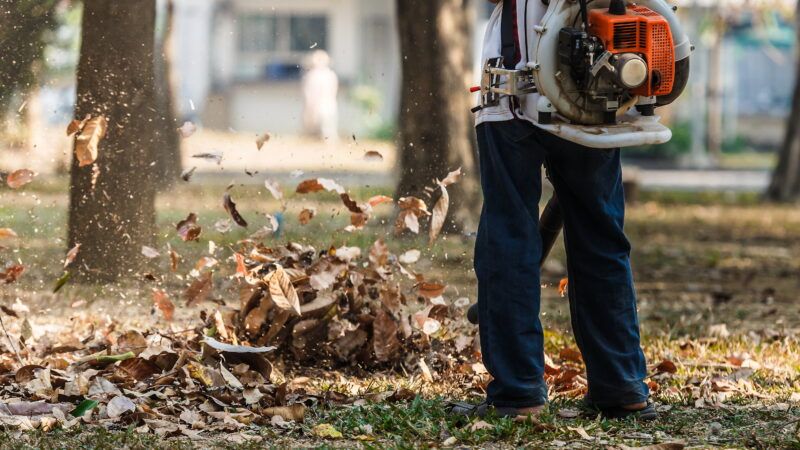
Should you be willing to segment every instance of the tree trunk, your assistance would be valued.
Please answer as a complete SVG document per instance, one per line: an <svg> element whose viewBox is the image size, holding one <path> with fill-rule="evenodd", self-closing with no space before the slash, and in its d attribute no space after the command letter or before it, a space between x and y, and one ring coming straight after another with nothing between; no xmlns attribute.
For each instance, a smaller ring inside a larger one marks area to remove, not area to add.
<svg viewBox="0 0 800 450"><path fill-rule="evenodd" d="M708 153L714 165L718 165L721 160L723 139L723 88L722 57L724 37L726 25L721 15L720 5L713 8L711 13L712 27L714 27L714 34L709 49L707 103L708 112L707 123L707 139Z"/></svg>
<svg viewBox="0 0 800 450"><path fill-rule="evenodd" d="M137 270L141 262L141 246L154 242L155 220L155 178L157 174L155 152L158 141L153 125L157 119L153 61L156 9L154 0L84 0L81 53L77 73L77 97L75 117L105 115L109 122L106 138L100 142L99 157L93 166L79 167L76 158L72 157L70 191L69 230L69 246L82 245L73 266L77 271L77 279L86 282L108 282Z"/></svg>
<svg viewBox="0 0 800 450"><path fill-rule="evenodd" d="M800 58L797 59L796 65L795 84L793 96L791 113L787 119L786 131L777 166L774 171L771 182L765 195L769 200L783 202L794 201L800 198ZM796 16L796 28L798 32L797 42L800 43L800 1L798 1Z"/></svg>
<svg viewBox="0 0 800 450"><path fill-rule="evenodd" d="M473 226L480 199L475 141L468 89L471 79L471 13L468 0L396 0L402 67L402 78L399 147L401 172L397 192L401 196L423 196L425 186L431 186L434 179L442 179L449 171L462 167L466 175L461 182L448 188L451 200L449 225L444 229L451 231Z"/></svg>
<svg viewBox="0 0 800 450"><path fill-rule="evenodd" d="M172 78L171 51L171 46L174 16L174 0L167 0L164 10L165 17L163 30L158 40L158 50L155 55L156 87L158 119L156 126L159 142L156 155L158 173L158 186L159 190L165 190L173 186L182 172L181 151L181 142L177 130L179 126L175 111L174 92L174 83Z"/></svg>

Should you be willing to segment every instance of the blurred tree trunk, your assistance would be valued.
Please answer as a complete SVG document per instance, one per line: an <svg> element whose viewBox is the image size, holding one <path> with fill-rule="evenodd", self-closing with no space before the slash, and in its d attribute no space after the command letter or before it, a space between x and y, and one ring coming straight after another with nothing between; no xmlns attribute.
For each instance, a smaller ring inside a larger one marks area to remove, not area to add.
<svg viewBox="0 0 800 450"><path fill-rule="evenodd" d="M18 107L10 108L15 93L32 91L36 86L39 63L42 60L48 33L57 27L56 12L57 0L16 0L14 1L0 1L0 115L8 113L11 108L15 113Z"/></svg>
<svg viewBox="0 0 800 450"><path fill-rule="evenodd" d="M159 171L158 178L158 187L162 190L172 187L179 177L182 170L182 166L180 149L181 143L177 129L179 125L176 117L174 97L174 84L172 76L171 49L174 15L174 0L167 0L164 10L164 18L162 34L158 37L158 50L155 55L156 87L158 119L156 123L156 132L159 140L156 157L156 166Z"/></svg>
<svg viewBox="0 0 800 450"><path fill-rule="evenodd" d="M455 231L475 223L480 201L476 148L470 102L473 98L468 92L471 76L471 10L468 0L396 0L401 55L402 78L399 144L400 176L396 194L422 196L425 187L432 185L434 179L442 179L450 171L462 167L466 175L461 182L448 188L451 200L450 221L444 230Z"/></svg>
<svg viewBox="0 0 800 450"><path fill-rule="evenodd" d="M157 119L153 60L156 11L155 0L85 0L84 5L80 59L77 71L77 99L75 117L106 115L109 122L106 138L100 142L98 158L94 166L79 167L76 158L72 157L70 192L69 225L69 246L82 245L74 265L79 281L90 282L111 281L138 269L141 262L141 246L152 244L155 230L155 180L158 171L155 164L155 149L159 142L153 124Z"/></svg>
<svg viewBox="0 0 800 450"><path fill-rule="evenodd" d="M796 200L800 198L800 57L796 61L795 84L791 112L787 120L786 130L782 147L780 153L778 163L773 173L772 179L765 196L770 200L783 202ZM800 43L800 1L798 1L795 17L798 43Z"/></svg>
<svg viewBox="0 0 800 450"><path fill-rule="evenodd" d="M714 33L712 41L709 46L707 102L708 113L707 122L707 138L706 142L710 159L715 166L719 165L721 159L723 139L723 84L722 63L723 41L725 30L725 24L720 12L720 7L716 6L712 14Z"/></svg>

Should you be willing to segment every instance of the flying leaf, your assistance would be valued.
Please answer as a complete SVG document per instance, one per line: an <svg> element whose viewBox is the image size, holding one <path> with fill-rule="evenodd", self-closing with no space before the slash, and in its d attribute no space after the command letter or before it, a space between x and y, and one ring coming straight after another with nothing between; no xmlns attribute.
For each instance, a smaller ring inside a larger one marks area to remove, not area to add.
<svg viewBox="0 0 800 450"><path fill-rule="evenodd" d="M177 130L183 138L188 138L192 136L196 132L197 128L192 122L186 121L181 127L177 129Z"/></svg>
<svg viewBox="0 0 800 450"><path fill-rule="evenodd" d="M196 165L193 168L187 169L182 172L180 176L183 181L188 182L189 182L191 178L197 169Z"/></svg>
<svg viewBox="0 0 800 450"><path fill-rule="evenodd" d="M236 268L235 277L246 277L248 272L247 268L245 264L245 259L243 255L237 252L234 252L234 256L236 263Z"/></svg>
<svg viewBox="0 0 800 450"><path fill-rule="evenodd" d="M160 253L155 249L151 247L147 246L142 246L141 250L141 254L147 258L152 259L156 258L160 256Z"/></svg>
<svg viewBox="0 0 800 450"><path fill-rule="evenodd" d="M83 167L94 163L98 156L98 146L100 142L106 135L108 124L107 119L103 115L88 119L80 132L75 139L75 154L79 163L79 167Z"/></svg>
<svg viewBox="0 0 800 450"><path fill-rule="evenodd" d="M248 225L247 221L244 219L238 211L235 204L232 199L229 193L226 192L223 197L223 205L225 209L229 214L236 224L242 227L246 228Z"/></svg>
<svg viewBox="0 0 800 450"><path fill-rule="evenodd" d="M196 223L197 219L197 215L191 212L187 217L187 218L181 221L176 224L176 228L180 237L184 241L193 241L198 240L200 234L203 229Z"/></svg>
<svg viewBox="0 0 800 450"><path fill-rule="evenodd" d="M24 273L25 267L18 264L7 267L4 271L0 272L0 284L10 284L18 280L20 276Z"/></svg>
<svg viewBox="0 0 800 450"><path fill-rule="evenodd" d="M65 271L57 280L53 290L53 293L57 293L69 280L71 276L71 272Z"/></svg>
<svg viewBox="0 0 800 450"><path fill-rule="evenodd" d="M567 294L568 290L568 278L564 278L560 280L558 288L560 296L563 297Z"/></svg>
<svg viewBox="0 0 800 450"><path fill-rule="evenodd" d="M439 184L445 187L449 186L459 181L463 175L461 167L449 173Z"/></svg>
<svg viewBox="0 0 800 450"><path fill-rule="evenodd" d="M373 324L373 349L376 359L380 362L387 362L394 358L400 349L400 342L398 336L398 324L389 314L382 309L380 309L375 317Z"/></svg>
<svg viewBox="0 0 800 450"><path fill-rule="evenodd" d="M316 214L316 209L314 208L304 208L299 215L299 221L301 225L305 225L309 223L313 218Z"/></svg>
<svg viewBox="0 0 800 450"><path fill-rule="evenodd" d="M251 347L239 345L233 345L220 342L208 336L203 338L203 343L207 344L210 347L220 352L241 354L254 353L258 354L270 352L275 350L275 347Z"/></svg>
<svg viewBox="0 0 800 450"><path fill-rule="evenodd" d="M372 162L380 162L384 159L382 154L377 151L368 151L364 154L363 158L365 161Z"/></svg>
<svg viewBox="0 0 800 450"><path fill-rule="evenodd" d="M13 189L17 189L31 182L35 178L37 174L33 171L28 169L21 169L15 171L8 175L6 182L9 187Z"/></svg>
<svg viewBox="0 0 800 450"><path fill-rule="evenodd" d="M79 252L80 248L82 244L78 243L76 243L74 247L68 251L67 255L66 255L63 267L66 268L73 263L77 256Z"/></svg>
<svg viewBox="0 0 800 450"><path fill-rule="evenodd" d="M297 315L301 315L300 302L298 295L293 285L289 276L281 266L277 265L276 270L269 275L268 284L270 296L275 305L284 310L293 310Z"/></svg>
<svg viewBox="0 0 800 450"><path fill-rule="evenodd" d="M434 207L431 219L431 224L429 232L429 245L432 245L441 231L444 224L449 207L449 196L444 184L440 185L441 191L441 196Z"/></svg>
<svg viewBox="0 0 800 450"><path fill-rule="evenodd" d="M261 150L266 143L270 141L272 137L270 133L267 132L257 138L256 142L257 150Z"/></svg>
<svg viewBox="0 0 800 450"><path fill-rule="evenodd" d="M412 264L417 262L421 255L421 251L413 249L407 251L401 255L400 255L398 259L401 263L406 264Z"/></svg>
<svg viewBox="0 0 800 450"><path fill-rule="evenodd" d="M68 125L66 132L67 136L71 136L76 133L80 132L84 127L86 123L91 117L91 115L87 115L83 120L78 120L76 119L71 121Z"/></svg>
<svg viewBox="0 0 800 450"><path fill-rule="evenodd" d="M268 179L265 182L265 187L277 201L283 201L284 196L280 185L277 181Z"/></svg>
<svg viewBox="0 0 800 450"><path fill-rule="evenodd" d="M353 200L351 198L348 193L341 193L340 197L343 203L351 213L365 213L364 209L360 206Z"/></svg>
<svg viewBox="0 0 800 450"><path fill-rule="evenodd" d="M372 207L375 207L381 204L386 203L391 203L394 201L393 198L383 195L378 195L370 198L367 203Z"/></svg>
<svg viewBox="0 0 800 450"><path fill-rule="evenodd" d="M437 297L441 296L447 286L438 283L422 282L415 286L419 295L428 299Z"/></svg>
<svg viewBox="0 0 800 450"><path fill-rule="evenodd" d="M330 192L335 192L341 195L345 192L343 187L333 180L324 178L317 178L315 179L310 179L302 181L296 188L296 192L300 194L304 194L322 191L322 190L326 190Z"/></svg>
<svg viewBox="0 0 800 450"><path fill-rule="evenodd" d="M209 271L204 273L201 277L197 279L188 287L184 293L184 297L186 301L187 306L204 301L210 294L213 288L212 273Z"/></svg>
<svg viewBox="0 0 800 450"><path fill-rule="evenodd" d="M15 231L9 228L0 228L0 239L7 238L14 238L18 237L18 236Z"/></svg>
<svg viewBox="0 0 800 450"><path fill-rule="evenodd" d="M175 307L173 303L169 298L166 292L162 290L158 289L154 289L153 293L153 297L154 305L163 315L165 320L169 322L173 320L174 313Z"/></svg>
<svg viewBox="0 0 800 450"><path fill-rule="evenodd" d="M216 162L220 166L223 158L223 154L219 152L215 152L213 153L205 153L193 154L192 157L193 158L210 160Z"/></svg>

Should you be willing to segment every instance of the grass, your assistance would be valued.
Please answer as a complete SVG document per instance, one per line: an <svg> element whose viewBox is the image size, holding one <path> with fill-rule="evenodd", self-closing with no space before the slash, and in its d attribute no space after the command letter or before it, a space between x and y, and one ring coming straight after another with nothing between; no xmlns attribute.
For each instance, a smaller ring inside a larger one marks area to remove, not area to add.
<svg viewBox="0 0 800 450"><path fill-rule="evenodd" d="M698 448L799 448L800 386L800 313L796 301L800 286L800 212L796 208L761 204L755 195L644 193L639 204L629 206L626 228L632 243L645 350L651 365L667 359L676 363L676 374L654 374L651 379L659 385L654 394L663 418L652 425L630 421L607 421L594 417L564 418L558 413L579 407L576 399L555 395L540 424L489 418L487 429L472 430L474 423L445 416L444 405L451 398L479 400L479 384L469 377L438 374L435 384L422 381L419 377L385 373L360 376L309 369L294 375L311 375L319 392L334 391L362 397L400 385L420 394L414 401L337 405L323 404L311 409L306 422L284 429L278 427L244 430L262 439L257 442L232 442L223 435L211 435L202 442L179 437L158 438L128 429L105 430L97 427L65 430L0 433L0 448L184 448L217 446L230 448L297 447L332 448L441 447L445 442L474 447L593 448L623 445L635 446L679 440ZM153 283L139 278L113 286L67 286L57 294L50 293L65 252L66 200L64 180L42 178L18 192L0 191L0 226L14 228L21 237L0 250L0 259L25 263L29 270L18 284L2 287L0 302L7 306L19 300L30 307L33 325L47 324L60 316L108 314L123 304L129 314L119 319L129 326L150 327L156 323L149 313ZM351 245L366 249L376 238L384 238L394 253L417 247L424 253L415 270L448 283L447 298L475 297L471 258L471 236L447 236L428 249L424 238L396 238L391 234L392 210L386 206L362 233L340 231L349 222L334 194L290 195L284 216L284 231L273 243L295 240L321 247ZM249 233L239 229L223 234L213 229L215 221L227 218L220 201L225 185L199 180L158 198L159 250L169 244L185 258L178 273L188 272L198 258L208 253L208 240L220 247L234 246ZM554 287L564 275L564 251L559 244L543 274L542 320L546 329L546 351L552 356L572 345L567 304ZM257 214L281 212L281 207L261 186L237 184L231 192L241 211L258 228L264 220ZM173 224L191 212L197 213L204 228L202 243L182 243L175 235ZM153 261L147 270L162 277L158 284L176 296L186 282L169 272L166 257ZM317 424L330 424L345 435L342 440L325 440L313 436ZM319 216L302 228L295 217L302 206L316 206ZM213 296L235 304L237 298L234 286L220 282ZM387 187L353 189L353 197L363 200L374 194L390 194ZM178 308L178 319L184 324L194 323L198 309ZM713 386L727 380L731 383L728 390L714 391ZM730 362L735 359L749 361L745 369ZM77 309L69 306L80 299L89 303ZM221 271L231 271L219 252ZM592 440L581 438L580 429L591 435ZM707 402L698 408L698 398Z"/></svg>

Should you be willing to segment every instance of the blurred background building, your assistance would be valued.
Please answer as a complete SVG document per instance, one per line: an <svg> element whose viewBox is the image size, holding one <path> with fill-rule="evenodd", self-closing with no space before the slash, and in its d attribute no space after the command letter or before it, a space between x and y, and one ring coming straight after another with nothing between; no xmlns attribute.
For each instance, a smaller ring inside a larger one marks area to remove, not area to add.
<svg viewBox="0 0 800 450"><path fill-rule="evenodd" d="M339 135L391 140L394 136L400 97L400 58L396 25L395 0L172 0L175 7L170 45L176 104L180 120L191 120L206 129L252 133L268 131L281 135L299 135L304 128L302 82L305 64L312 51L324 50L330 57L330 66L339 78L337 109ZM717 165L722 154L746 154L742 164L768 169L774 163L773 153L779 148L791 102L795 63L794 0L680 0L675 2L696 47L689 87L681 100L662 112L674 128L674 141L659 147L626 151L626 156L696 168ZM42 122L60 127L71 118L74 99L74 67L79 52L79 8L64 8L63 25L57 30L58 44L47 50L47 79L36 95L29 98L27 108L39 108ZM485 25L494 6L483 0L470 1L474 19L474 65L479 68L478 54ZM163 13L160 30L169 29ZM161 11L166 11L167 0L161 0Z"/></svg>

